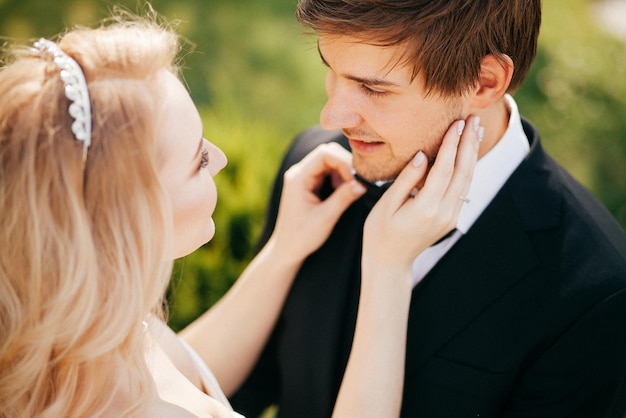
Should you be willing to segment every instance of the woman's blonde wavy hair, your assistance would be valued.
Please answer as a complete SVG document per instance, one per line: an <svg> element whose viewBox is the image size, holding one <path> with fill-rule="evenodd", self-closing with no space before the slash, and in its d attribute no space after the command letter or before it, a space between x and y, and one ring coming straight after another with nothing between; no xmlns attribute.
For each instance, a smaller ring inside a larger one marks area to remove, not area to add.
<svg viewBox="0 0 626 418"><path fill-rule="evenodd" d="M141 415L155 394L152 379L145 364L141 322L150 313L162 311L162 300L171 272L171 213L157 174L161 157L155 142L155 129L162 102L155 76L161 69L176 72L175 60L179 50L179 37L153 15L141 18L118 12L96 29L75 29L58 38L59 47L81 65L88 83L92 109L92 144L83 163L81 142L77 141L70 130L71 120L59 70L52 61L16 48L7 56L0 72L0 279L0 417L95 417L109 415L114 398L122 392L133 402L119 416Z"/></svg>

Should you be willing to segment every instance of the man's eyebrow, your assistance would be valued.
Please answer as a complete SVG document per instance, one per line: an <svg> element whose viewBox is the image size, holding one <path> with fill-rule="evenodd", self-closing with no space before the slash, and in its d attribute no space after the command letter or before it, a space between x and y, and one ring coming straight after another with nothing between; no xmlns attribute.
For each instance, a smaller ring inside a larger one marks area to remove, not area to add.
<svg viewBox="0 0 626 418"><path fill-rule="evenodd" d="M389 87L398 86L398 84L392 82L387 80L373 77L361 77L349 75L344 74L343 76L348 79L356 82L362 84L369 86L374 86Z"/></svg>
<svg viewBox="0 0 626 418"><path fill-rule="evenodd" d="M344 77L350 80L363 84L370 86L380 86L384 87L395 86L399 86L399 85L390 81L383 79L375 77L361 77L348 74L340 74ZM318 41L317 47L319 55L323 63L326 67L331 68L321 52Z"/></svg>

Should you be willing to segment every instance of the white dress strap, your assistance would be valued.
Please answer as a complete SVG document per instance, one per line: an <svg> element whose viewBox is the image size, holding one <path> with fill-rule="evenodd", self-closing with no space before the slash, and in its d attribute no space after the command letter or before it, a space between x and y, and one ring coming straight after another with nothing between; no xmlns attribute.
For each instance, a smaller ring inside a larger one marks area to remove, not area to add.
<svg viewBox="0 0 626 418"><path fill-rule="evenodd" d="M208 366L195 350L183 339L179 338L180 343L185 348L199 373L202 383L208 395L228 407L232 410L232 407L227 399L214 375ZM244 416L234 411L233 412L233 418L244 418Z"/></svg>

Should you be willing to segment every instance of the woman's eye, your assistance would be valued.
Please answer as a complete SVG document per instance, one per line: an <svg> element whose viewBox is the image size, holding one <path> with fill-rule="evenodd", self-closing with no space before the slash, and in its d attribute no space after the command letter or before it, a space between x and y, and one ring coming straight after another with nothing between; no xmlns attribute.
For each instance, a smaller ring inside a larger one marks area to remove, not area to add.
<svg viewBox="0 0 626 418"><path fill-rule="evenodd" d="M204 149L202 151L200 164L199 169L203 169L207 167L209 163L209 154L208 150Z"/></svg>
<svg viewBox="0 0 626 418"><path fill-rule="evenodd" d="M360 87L361 89L366 95L376 97L380 97L386 95L386 91L381 91L375 90L371 88L364 84L361 84Z"/></svg>

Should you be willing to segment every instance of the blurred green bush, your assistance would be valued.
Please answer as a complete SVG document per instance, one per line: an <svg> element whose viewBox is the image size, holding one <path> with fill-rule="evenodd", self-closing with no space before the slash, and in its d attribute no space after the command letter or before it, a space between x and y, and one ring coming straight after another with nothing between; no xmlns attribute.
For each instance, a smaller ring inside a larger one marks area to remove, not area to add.
<svg viewBox="0 0 626 418"><path fill-rule="evenodd" d="M230 287L250 258L263 221L265 207L274 173L283 153L294 134L317 121L324 99L323 83L325 71L317 55L314 39L303 36L293 14L296 0L153 0L153 7L168 20L179 20L179 30L189 41L184 53L184 77L204 119L206 137L226 151L230 164L217 177L219 199L214 218L218 230L213 241L175 264L169 295L171 326L180 329L208 308ZM626 224L626 42L611 36L592 20L589 0L551 0L544 3L544 19L540 40L540 52L525 84L515 95L522 113L536 124L542 134L545 148L603 201L624 228ZM43 36L50 37L75 24L94 25L116 3L136 12L138 3L128 0L116 2L93 0L0 0L0 37L21 40Z"/></svg>

